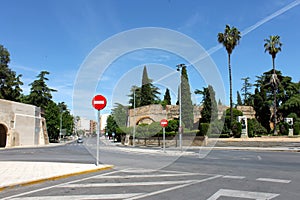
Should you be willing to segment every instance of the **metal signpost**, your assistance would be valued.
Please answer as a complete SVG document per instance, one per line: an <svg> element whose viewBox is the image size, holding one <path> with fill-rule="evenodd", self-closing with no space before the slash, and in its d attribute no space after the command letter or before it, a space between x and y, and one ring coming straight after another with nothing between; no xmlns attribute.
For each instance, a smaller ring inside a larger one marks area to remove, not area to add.
<svg viewBox="0 0 300 200"><path fill-rule="evenodd" d="M100 116L101 118L100 114L100 110L101 110L106 107L107 102L106 98L104 96L100 95L96 95L92 100L92 104L95 109L98 110L98 115L97 119L98 123L97 140L97 151L96 162L96 166L100 165L99 164L99 143L100 137L99 137L101 129Z"/></svg>
<svg viewBox="0 0 300 200"><path fill-rule="evenodd" d="M164 119L163 118L160 122L160 124L163 128L163 150L165 153L165 127L169 126L168 125L168 120Z"/></svg>

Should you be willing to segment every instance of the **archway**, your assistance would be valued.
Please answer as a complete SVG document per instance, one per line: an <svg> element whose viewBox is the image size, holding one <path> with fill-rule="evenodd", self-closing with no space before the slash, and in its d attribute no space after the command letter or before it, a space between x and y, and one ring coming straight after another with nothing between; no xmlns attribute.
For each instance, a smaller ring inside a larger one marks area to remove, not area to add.
<svg viewBox="0 0 300 200"><path fill-rule="evenodd" d="M7 129L5 125L1 124L0 125L0 148L3 147L7 146L6 145L7 137Z"/></svg>
<svg viewBox="0 0 300 200"><path fill-rule="evenodd" d="M154 122L154 121L151 117L147 116L143 117L141 117L136 123L136 125L143 124L150 124Z"/></svg>

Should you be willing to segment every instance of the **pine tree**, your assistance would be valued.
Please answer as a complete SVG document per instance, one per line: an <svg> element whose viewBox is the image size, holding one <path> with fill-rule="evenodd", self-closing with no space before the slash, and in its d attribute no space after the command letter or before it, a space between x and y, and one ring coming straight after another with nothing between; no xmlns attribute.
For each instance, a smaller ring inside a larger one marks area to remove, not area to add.
<svg viewBox="0 0 300 200"><path fill-rule="evenodd" d="M123 105L119 103L115 103L115 105L113 109L112 110L112 114L111 114L114 118L116 122L119 127L126 127L127 123L127 117L128 111L128 107Z"/></svg>
<svg viewBox="0 0 300 200"><path fill-rule="evenodd" d="M47 71L41 71L39 75L37 77L38 79L33 81L31 84L29 84L31 87L29 96L26 99L26 103L28 103L44 109L48 104L52 98L52 96L51 92L56 92L56 90L52 89L47 86L46 81L48 81L48 78L45 76L51 74Z"/></svg>
<svg viewBox="0 0 300 200"><path fill-rule="evenodd" d="M244 81L241 91L242 91L244 105L250 105L251 101L250 103L251 99L250 101L251 93L249 91L251 90L252 86L252 85L249 81L250 78L249 77L245 77L245 78L240 79Z"/></svg>
<svg viewBox="0 0 300 200"><path fill-rule="evenodd" d="M16 101L20 101L22 89L21 89L20 85L23 85L23 82L19 79L23 76L21 75L17 75L15 71L11 70L8 65L10 61L10 55L7 49L0 45L0 98L8 100Z"/></svg>

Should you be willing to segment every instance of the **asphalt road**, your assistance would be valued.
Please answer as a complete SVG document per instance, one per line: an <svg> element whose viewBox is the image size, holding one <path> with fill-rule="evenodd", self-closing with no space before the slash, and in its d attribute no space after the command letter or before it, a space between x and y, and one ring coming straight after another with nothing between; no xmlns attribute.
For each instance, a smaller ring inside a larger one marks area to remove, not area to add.
<svg viewBox="0 0 300 200"><path fill-rule="evenodd" d="M174 153L150 153L146 151L139 152L112 146L106 146L102 144L100 150L100 161L106 164L115 164L114 170L73 177L56 181L46 182L41 184L5 190L0 193L3 199L115 199L193 199L197 200L254 199L268 199L299 200L300 170L300 153L284 152L227 151L219 150L208 152L194 150L182 156ZM21 160L40 161L89 163L94 162L95 149L94 140L86 140L84 144L71 143L64 146L43 148L9 149L0 151L0 160Z"/></svg>

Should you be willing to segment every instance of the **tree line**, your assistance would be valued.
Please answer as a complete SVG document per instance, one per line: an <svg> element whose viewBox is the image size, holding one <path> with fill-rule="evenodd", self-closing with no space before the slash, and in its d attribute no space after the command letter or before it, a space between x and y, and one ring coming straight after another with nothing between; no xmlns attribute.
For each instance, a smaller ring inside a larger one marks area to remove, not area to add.
<svg viewBox="0 0 300 200"><path fill-rule="evenodd" d="M242 78L243 82L241 93L237 90L237 101L236 105L243 105L252 106L256 112L255 119L250 120L248 125L251 136L265 134L272 134L276 135L279 133L286 134L287 126L282 120L287 117L293 118L294 122L294 134L300 134L300 82L292 82L291 77L282 75L282 73L275 68L275 60L276 56L282 49L282 44L278 35L272 35L265 39L263 47L265 52L270 54L272 59L272 70L265 72L261 76L257 76L254 84L251 83L249 77ZM242 36L239 30L233 26L226 25L224 32L217 33L217 41L225 47L228 57L229 88L230 108L224 114L221 120L217 118L218 114L218 110L217 106L223 104L219 101L218 104L215 99L215 93L212 86L205 87L201 90L197 89L194 92L203 96L202 104L201 119L198 126L199 132L206 135L208 130L228 136L238 137L240 134L241 124L236 121L237 116L244 115L234 107L232 95L232 73L231 58L233 51L240 41ZM167 88L163 100L158 98L159 93L158 88L153 85L151 79L148 78L146 67L144 67L141 87L136 86L132 86L131 90L129 103L131 108L152 104L162 104L163 106L171 104L170 94ZM191 100L191 95L186 68L184 66L181 71L181 84L180 84L182 100L182 119L185 127L191 129L196 126L193 123L193 106ZM117 105L110 118L112 121L119 118L115 111L121 108L126 110L126 106ZM255 88L254 93L251 93L253 85ZM274 124L272 130L270 124ZM279 129L277 126L279 123Z"/></svg>
<svg viewBox="0 0 300 200"><path fill-rule="evenodd" d="M300 116L296 113L298 112L290 108L299 109L299 95L300 91L299 86L299 82L294 84L291 80L291 77L286 77L281 74L281 72L276 70L275 63L275 59L277 55L282 49L282 44L278 35L272 35L265 39L264 40L264 51L270 54L272 59L272 70L265 72L262 76L258 77L257 76L255 92L252 96L249 92L251 85L249 82L249 77L243 78L244 82L242 90L244 97L244 103L253 106L256 112L256 118L267 130L267 132L270 132L270 122L272 122L274 127L273 130L273 134L277 136L277 126L278 122L282 122L284 117L293 117L296 123L296 127ZM231 55L235 47L238 45L241 38L241 33L237 28L226 25L224 32L218 33L217 39L226 49L228 56L229 84L230 82L230 124L233 125L233 115L232 88L231 65ZM242 103L240 95L238 92L237 97L238 104ZM272 113L269 109L273 109Z"/></svg>
<svg viewBox="0 0 300 200"><path fill-rule="evenodd" d="M47 77L50 73L47 71L42 71L38 74L33 82L29 84L30 88L30 91L28 95L22 94L23 91L21 87L24 84L21 80L23 74L18 74L9 67L10 59L10 53L4 46L0 44L0 98L3 99L34 105L41 108L42 113L46 119L47 129L48 135L51 141L58 139L59 135L61 129L66 130L66 134L72 134L74 128L73 117L68 109L66 104L63 102L55 103L52 98L52 93L57 91L51 88L47 84L48 79ZM62 120L62 125L60 128L60 120Z"/></svg>
<svg viewBox="0 0 300 200"><path fill-rule="evenodd" d="M133 131L133 127L127 127L128 109L138 108L139 107L154 104L161 104L165 109L166 105L171 105L171 98L170 91L167 87L162 99L159 98L160 93L159 88L154 85L152 80L148 76L147 68L144 65L142 77L141 86L132 86L130 91L129 98L129 106L122 105L117 103L111 113L107 120L106 131L110 136L113 132L119 136L123 134L128 133L132 135ZM178 91L178 95L182 97L181 99L182 113L182 120L183 126L187 129L193 129L194 125L193 112L193 105L191 99L191 95L190 88L186 66L183 66L181 70L181 82L179 87L182 88ZM152 136L161 131L161 127L159 122L154 122L150 125L141 123L137 125L136 130L137 137L141 137ZM179 126L179 118L169 121L169 125L165 130L170 133L177 133ZM179 100L177 100L176 104L179 105ZM180 91L182 95L179 95Z"/></svg>

